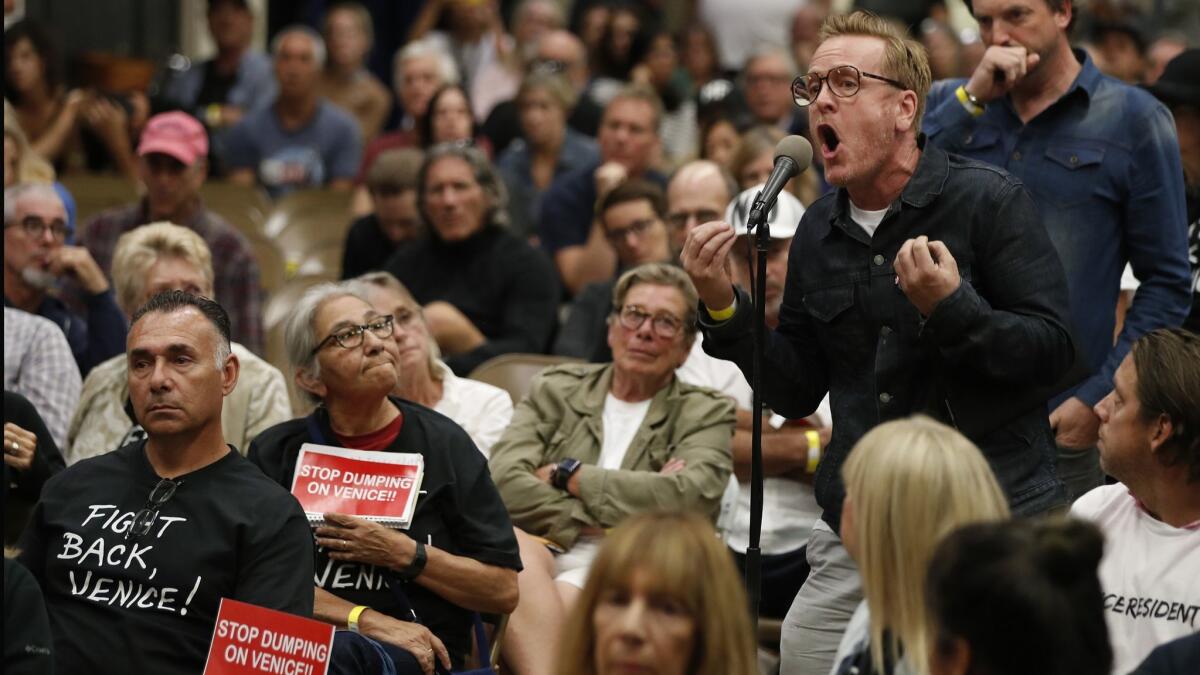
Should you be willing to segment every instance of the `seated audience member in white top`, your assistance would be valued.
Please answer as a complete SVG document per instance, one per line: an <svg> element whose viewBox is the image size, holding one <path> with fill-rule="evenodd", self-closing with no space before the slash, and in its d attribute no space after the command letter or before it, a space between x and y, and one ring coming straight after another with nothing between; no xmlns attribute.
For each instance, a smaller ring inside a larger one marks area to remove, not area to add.
<svg viewBox="0 0 1200 675"><path fill-rule="evenodd" d="M456 376L440 358L440 351L430 332L422 309L409 291L389 272L371 272L355 279L365 284L366 295L377 312L393 315L393 337L399 349L399 360L397 364L397 384L392 395L429 407L448 417L464 429L485 457L489 457L491 447L501 436L511 420L513 412L513 401L505 390L485 383Z"/></svg>
<svg viewBox="0 0 1200 675"><path fill-rule="evenodd" d="M1121 483L1093 489L1074 503L1072 514L1095 522L1106 536L1105 554L1099 570L1114 657L1114 674L1131 672L1157 645L1196 632L1200 626L1200 335L1179 329L1158 329L1139 338L1114 374L1114 390L1094 408L1100 418L1099 443L1101 467Z"/></svg>
<svg viewBox="0 0 1200 675"><path fill-rule="evenodd" d="M113 255L114 283L118 303L128 316L153 296L167 290L179 290L211 298L214 291L214 272L210 250L198 233L187 227L161 222L141 226L121 235ZM143 427L133 415L127 378L128 366L126 355L118 355L96 366L87 377L68 431L64 457L68 465L108 452L145 437ZM233 341L230 348L240 362L239 384L227 397L221 413L221 423L225 440L241 453L246 453L253 438L260 432L293 417L285 381L281 372L239 343Z"/></svg>

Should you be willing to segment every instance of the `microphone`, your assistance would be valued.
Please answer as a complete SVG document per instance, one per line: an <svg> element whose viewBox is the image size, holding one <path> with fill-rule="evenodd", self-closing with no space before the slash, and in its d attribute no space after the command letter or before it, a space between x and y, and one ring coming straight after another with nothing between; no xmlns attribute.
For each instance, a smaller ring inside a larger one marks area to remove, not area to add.
<svg viewBox="0 0 1200 675"><path fill-rule="evenodd" d="M813 152L811 145L805 138L797 135L789 135L781 140L776 147L773 170L765 184L754 200L748 221L750 229L765 221L768 214L775 204L779 194L788 181L809 168L811 164Z"/></svg>

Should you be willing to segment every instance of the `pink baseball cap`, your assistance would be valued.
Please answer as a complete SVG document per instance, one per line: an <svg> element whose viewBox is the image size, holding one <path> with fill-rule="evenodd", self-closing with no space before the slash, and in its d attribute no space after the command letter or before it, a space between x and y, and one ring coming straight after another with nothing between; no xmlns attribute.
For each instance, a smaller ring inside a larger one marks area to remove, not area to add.
<svg viewBox="0 0 1200 675"><path fill-rule="evenodd" d="M206 157L208 153L208 140L206 131L199 121L184 112L173 111L155 115L149 119L143 131L137 151L141 157L151 153L162 153L174 158L189 166L193 165L198 158Z"/></svg>

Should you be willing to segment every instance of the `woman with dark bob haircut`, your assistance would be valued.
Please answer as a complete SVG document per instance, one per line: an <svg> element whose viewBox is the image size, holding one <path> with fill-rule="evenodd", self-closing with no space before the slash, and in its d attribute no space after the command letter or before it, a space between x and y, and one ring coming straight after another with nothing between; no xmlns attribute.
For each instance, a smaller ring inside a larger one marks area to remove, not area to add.
<svg viewBox="0 0 1200 675"><path fill-rule="evenodd" d="M610 532L594 560L588 579L567 623L558 672L567 675L606 675L651 667L661 675L751 675L756 673L754 636L747 609L747 599L731 556L707 519L693 512L652 511L632 516Z"/></svg>
<svg viewBox="0 0 1200 675"><path fill-rule="evenodd" d="M945 539L937 550L929 568L927 591L937 637L930 657L931 675L1109 675L1113 664L1104 615L1103 596L1097 573L1103 550L1103 536L1094 526L1079 520L1056 521L1018 521L967 525Z"/></svg>

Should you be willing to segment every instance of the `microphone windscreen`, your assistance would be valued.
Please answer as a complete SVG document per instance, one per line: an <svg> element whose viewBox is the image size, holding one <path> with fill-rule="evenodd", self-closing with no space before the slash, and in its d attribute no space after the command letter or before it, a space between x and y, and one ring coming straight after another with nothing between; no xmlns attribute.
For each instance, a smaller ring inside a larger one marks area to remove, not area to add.
<svg viewBox="0 0 1200 675"><path fill-rule="evenodd" d="M813 149L808 140L798 135L789 135L778 142L775 151L775 159L785 156L793 160L798 168L798 174L808 169L812 161Z"/></svg>

